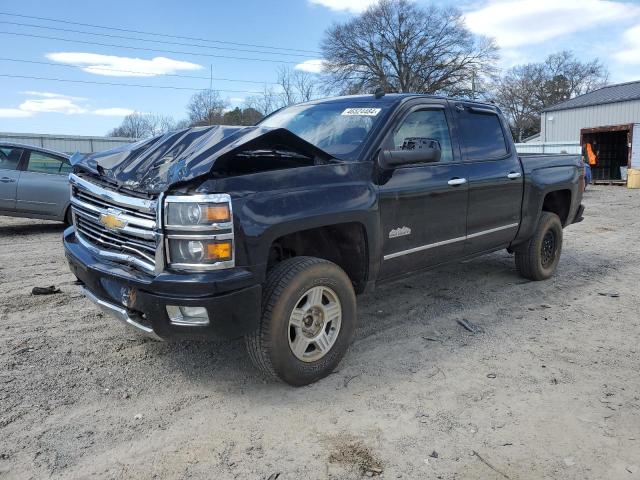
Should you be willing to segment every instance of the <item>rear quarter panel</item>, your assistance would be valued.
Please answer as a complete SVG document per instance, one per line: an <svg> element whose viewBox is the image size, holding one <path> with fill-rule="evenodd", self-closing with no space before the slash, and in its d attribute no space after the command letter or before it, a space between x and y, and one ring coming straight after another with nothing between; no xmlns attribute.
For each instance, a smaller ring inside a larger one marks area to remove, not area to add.
<svg viewBox="0 0 640 480"><path fill-rule="evenodd" d="M583 174L580 157L576 156L560 155L556 156L525 156L521 157L525 179L524 186L522 208L522 219L520 229L512 245L516 245L529 239L533 234L541 214L545 196L550 192L562 190L568 190L571 194L571 204L565 227L573 219L582 199L582 192L580 188L580 178Z"/></svg>

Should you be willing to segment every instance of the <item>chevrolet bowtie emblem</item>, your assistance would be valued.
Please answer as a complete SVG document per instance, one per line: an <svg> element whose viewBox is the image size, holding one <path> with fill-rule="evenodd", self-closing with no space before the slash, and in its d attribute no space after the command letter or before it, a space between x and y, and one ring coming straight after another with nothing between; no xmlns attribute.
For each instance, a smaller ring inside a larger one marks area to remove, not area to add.
<svg viewBox="0 0 640 480"><path fill-rule="evenodd" d="M114 213L110 212L105 214L101 214L99 218L100 223L110 230L121 230L127 226L127 221L121 218L119 212Z"/></svg>

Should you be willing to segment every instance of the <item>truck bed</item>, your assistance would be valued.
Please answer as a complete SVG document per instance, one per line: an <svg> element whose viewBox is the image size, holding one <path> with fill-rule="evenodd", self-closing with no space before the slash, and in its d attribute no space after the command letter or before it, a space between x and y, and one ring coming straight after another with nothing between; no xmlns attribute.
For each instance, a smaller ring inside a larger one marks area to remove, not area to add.
<svg viewBox="0 0 640 480"><path fill-rule="evenodd" d="M524 155L520 155L519 157L523 166L525 174L529 172L543 168L554 167L581 167L582 163L581 156L577 154L528 154Z"/></svg>

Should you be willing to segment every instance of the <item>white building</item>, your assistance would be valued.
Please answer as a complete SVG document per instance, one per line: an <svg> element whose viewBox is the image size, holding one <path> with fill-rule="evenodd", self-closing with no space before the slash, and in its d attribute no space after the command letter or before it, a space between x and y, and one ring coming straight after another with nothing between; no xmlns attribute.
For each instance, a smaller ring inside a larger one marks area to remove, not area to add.
<svg viewBox="0 0 640 480"><path fill-rule="evenodd" d="M540 142L547 145L561 143L574 144L582 151L589 144L592 151L596 154L597 162L592 167L594 180L619 180L625 176L627 167L640 168L640 81L610 85L550 107L542 112Z"/></svg>
<svg viewBox="0 0 640 480"><path fill-rule="evenodd" d="M18 143L27 145L40 147L60 152L71 154L78 152L84 154L102 151L114 148L118 146L134 142L138 140L127 138L90 136L58 135L21 133L4 133L0 132L0 142Z"/></svg>

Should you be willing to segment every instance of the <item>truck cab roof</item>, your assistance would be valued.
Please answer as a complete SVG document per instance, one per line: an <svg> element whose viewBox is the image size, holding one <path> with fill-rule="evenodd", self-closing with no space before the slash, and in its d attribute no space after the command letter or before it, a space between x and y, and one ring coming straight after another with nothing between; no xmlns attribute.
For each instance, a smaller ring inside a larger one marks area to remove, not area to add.
<svg viewBox="0 0 640 480"><path fill-rule="evenodd" d="M400 104L413 99L422 98L435 99L462 103L469 105L481 106L485 108L489 108L495 111L499 111L499 109L495 104L473 100L429 94L409 93L388 93L376 98L375 94L355 95L348 95L324 98L313 100L299 104L297 105L312 105L319 104L342 103L346 101L357 103L365 103L375 102L385 106L392 106Z"/></svg>

